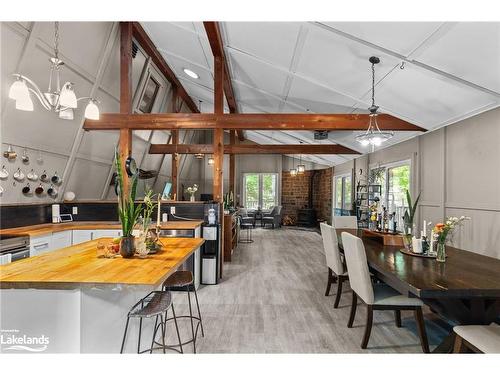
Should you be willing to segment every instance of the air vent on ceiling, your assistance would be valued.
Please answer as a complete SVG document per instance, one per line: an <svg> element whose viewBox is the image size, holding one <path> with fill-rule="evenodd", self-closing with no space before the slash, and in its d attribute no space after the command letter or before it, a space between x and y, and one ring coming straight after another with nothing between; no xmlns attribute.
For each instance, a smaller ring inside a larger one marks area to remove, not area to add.
<svg viewBox="0 0 500 375"><path fill-rule="evenodd" d="M324 140L328 139L328 131L324 130L318 130L314 132L314 139L317 140Z"/></svg>
<svg viewBox="0 0 500 375"><path fill-rule="evenodd" d="M134 42L132 42L132 58L135 58L137 54L138 50L138 47L136 43Z"/></svg>

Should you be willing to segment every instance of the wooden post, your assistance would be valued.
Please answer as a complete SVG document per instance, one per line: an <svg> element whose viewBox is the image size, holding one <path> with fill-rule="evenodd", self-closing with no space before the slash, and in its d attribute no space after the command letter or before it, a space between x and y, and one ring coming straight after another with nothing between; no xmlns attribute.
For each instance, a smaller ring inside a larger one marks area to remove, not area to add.
<svg viewBox="0 0 500 375"><path fill-rule="evenodd" d="M179 160L179 156L176 152L171 155L172 158L171 163L172 189L172 198L177 200L178 194L178 172ZM171 113L178 113L179 110L178 105L178 89L174 86L172 90ZM171 130L171 140L173 145L177 146L179 142L179 130Z"/></svg>
<svg viewBox="0 0 500 375"><path fill-rule="evenodd" d="M132 111L132 22L121 22L120 25L120 114L130 114ZM128 176L125 169L125 160L131 155L132 149L132 131L129 129L120 129L119 144L119 152L122 162L122 172L125 182L123 189L128 194Z"/></svg>
<svg viewBox="0 0 500 375"><path fill-rule="evenodd" d="M216 128L214 131L213 144L214 148L214 152L213 156L214 160L213 187L213 195L215 201L221 203L223 200L223 167L224 145L224 133L222 128ZM224 67L223 60L219 57L215 57L214 62L215 62L214 87L214 108L215 114L224 114L224 94L223 90L224 76Z"/></svg>
<svg viewBox="0 0 500 375"><path fill-rule="evenodd" d="M236 202L235 181L235 154L230 154L229 159L229 189L230 193L232 193L235 204ZM230 130L230 144L235 144L236 138L236 131L234 130Z"/></svg>
<svg viewBox="0 0 500 375"><path fill-rule="evenodd" d="M178 193L178 173L179 159L180 155L176 153L173 153L172 156L171 172L172 178L172 197L176 199L177 199ZM179 141L179 131L177 130L172 130L171 133L172 143L173 145L177 145Z"/></svg>

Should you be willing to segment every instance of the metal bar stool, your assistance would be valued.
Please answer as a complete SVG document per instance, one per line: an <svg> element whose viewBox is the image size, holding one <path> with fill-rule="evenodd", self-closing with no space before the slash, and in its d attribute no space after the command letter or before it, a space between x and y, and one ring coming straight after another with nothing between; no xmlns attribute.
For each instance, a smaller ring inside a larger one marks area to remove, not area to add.
<svg viewBox="0 0 500 375"><path fill-rule="evenodd" d="M189 315L177 316L177 318L189 318L191 326L192 336L190 340L180 343L178 345L166 346L169 347L175 347L193 343L193 349L196 354L196 340L199 328L201 327L202 338L204 335L204 330L198 300L196 289L194 285L193 276L191 271L180 270L182 271L177 271L167 278L163 284L163 290L170 291L171 288L180 288L185 287L188 295ZM191 288L194 292L198 316L193 316L191 301ZM197 321L195 330L194 323L195 319ZM175 318L168 318L165 322L170 320Z"/></svg>
<svg viewBox="0 0 500 375"><path fill-rule="evenodd" d="M244 230L246 229L246 238L240 238L239 242L242 243L253 243L252 235L253 225L252 223L247 223L243 222L240 224L240 228Z"/></svg>
<svg viewBox="0 0 500 375"><path fill-rule="evenodd" d="M137 348L137 354L141 354L147 352L152 353L153 350L162 349L164 354L168 348L183 354L180 336L175 313L174 307L172 303L172 296L170 291L153 291L143 298L132 307L128 314L120 352L123 353L130 318L139 318L139 334ZM180 349L173 348L165 345L165 337L167 316L167 312L170 307L172 309L173 317L168 319L174 319ZM153 331L153 335L150 348L142 351L140 347L141 343L142 325L143 318L156 318ZM154 347L156 337L159 328L161 328L161 338L162 342L159 347Z"/></svg>

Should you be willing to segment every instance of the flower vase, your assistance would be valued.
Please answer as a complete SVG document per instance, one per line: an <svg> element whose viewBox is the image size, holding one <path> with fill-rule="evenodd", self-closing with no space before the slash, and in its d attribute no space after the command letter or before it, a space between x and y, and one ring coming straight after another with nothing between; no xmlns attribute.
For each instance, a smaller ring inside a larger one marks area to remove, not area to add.
<svg viewBox="0 0 500 375"><path fill-rule="evenodd" d="M436 261L441 262L445 262L446 260L446 250L445 243L443 242L438 242L437 245L437 250Z"/></svg>
<svg viewBox="0 0 500 375"><path fill-rule="evenodd" d="M195 202L195 196L196 195L192 194L190 196L190 202Z"/></svg>
<svg viewBox="0 0 500 375"><path fill-rule="evenodd" d="M407 252L413 252L413 233L416 233L416 225L414 224L409 224L405 223L404 228L404 234L402 235L404 247Z"/></svg>
<svg viewBox="0 0 500 375"><path fill-rule="evenodd" d="M135 237L133 236L126 236L128 237L123 237L121 238L120 247L120 253L123 258L130 258L134 256L135 252Z"/></svg>

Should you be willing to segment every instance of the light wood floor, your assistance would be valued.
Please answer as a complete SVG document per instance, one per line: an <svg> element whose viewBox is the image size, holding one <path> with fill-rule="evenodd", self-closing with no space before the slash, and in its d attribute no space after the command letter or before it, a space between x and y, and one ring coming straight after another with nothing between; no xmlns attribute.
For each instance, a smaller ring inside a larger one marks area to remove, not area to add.
<svg viewBox="0 0 500 375"><path fill-rule="evenodd" d="M358 308L354 327L350 329L346 327L350 308L351 293L347 283L338 309L333 309L336 285L334 283L330 297L324 297L327 275L321 237L315 232L292 229L258 229L253 232L254 244L240 244L234 254L232 262L224 264L224 278L222 284L211 286L202 286L198 292L205 330L205 338L199 336L197 347L198 353L421 353L420 347L412 312L403 312L403 328L395 327L393 312L375 311L374 323L368 349L360 350L360 343L363 335L366 310L362 303ZM447 333L434 322L434 314L426 312L426 325L431 347L438 344ZM187 312L186 295L178 294L174 298L176 309ZM189 338L190 330L188 323L184 321L181 328L183 339ZM172 326L168 326L169 342L173 339ZM192 352L192 345L185 347L186 352Z"/></svg>

